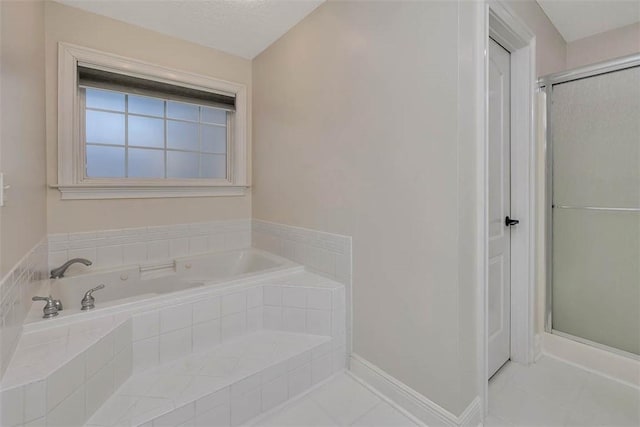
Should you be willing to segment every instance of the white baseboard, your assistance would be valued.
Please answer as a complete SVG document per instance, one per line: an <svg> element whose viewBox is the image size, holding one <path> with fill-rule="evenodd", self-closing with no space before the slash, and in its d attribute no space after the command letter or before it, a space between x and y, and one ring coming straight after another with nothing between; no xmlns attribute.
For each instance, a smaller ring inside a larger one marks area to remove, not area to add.
<svg viewBox="0 0 640 427"><path fill-rule="evenodd" d="M440 406L356 354L350 354L350 369L352 373L377 390L422 423L429 426L477 426L482 424L482 411L479 397L475 398L460 416L455 415Z"/></svg>
<svg viewBox="0 0 640 427"><path fill-rule="evenodd" d="M543 354L562 360L567 363L574 365L591 372L636 388L640 388L640 361L626 357L553 334L544 332L542 338Z"/></svg>
<svg viewBox="0 0 640 427"><path fill-rule="evenodd" d="M476 396L463 412L458 418L458 426L470 427L473 426L483 426L482 417L482 408L480 396Z"/></svg>
<svg viewBox="0 0 640 427"><path fill-rule="evenodd" d="M376 395L410 420L418 426L425 426L421 420L417 418L411 413L377 389L360 377L356 375L353 371L347 370L345 374L352 378L364 387Z"/></svg>

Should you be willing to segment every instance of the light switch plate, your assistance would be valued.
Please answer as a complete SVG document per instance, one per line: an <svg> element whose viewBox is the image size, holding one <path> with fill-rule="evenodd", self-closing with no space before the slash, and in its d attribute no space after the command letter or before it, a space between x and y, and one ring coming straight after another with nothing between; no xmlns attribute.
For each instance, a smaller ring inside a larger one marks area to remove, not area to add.
<svg viewBox="0 0 640 427"><path fill-rule="evenodd" d="M10 186L5 186L4 179L4 173L0 173L0 207L4 207L6 198L5 191Z"/></svg>

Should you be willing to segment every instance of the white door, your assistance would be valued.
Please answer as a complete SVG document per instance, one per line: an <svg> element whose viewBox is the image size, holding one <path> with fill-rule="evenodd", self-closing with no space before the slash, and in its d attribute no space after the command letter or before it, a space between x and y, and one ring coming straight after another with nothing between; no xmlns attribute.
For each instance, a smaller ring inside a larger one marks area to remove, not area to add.
<svg viewBox="0 0 640 427"><path fill-rule="evenodd" d="M488 365L490 378L510 357L510 245L510 226L506 226L506 219L510 213L510 60L510 53L490 38L489 43L489 157L488 224L489 236L488 299Z"/></svg>

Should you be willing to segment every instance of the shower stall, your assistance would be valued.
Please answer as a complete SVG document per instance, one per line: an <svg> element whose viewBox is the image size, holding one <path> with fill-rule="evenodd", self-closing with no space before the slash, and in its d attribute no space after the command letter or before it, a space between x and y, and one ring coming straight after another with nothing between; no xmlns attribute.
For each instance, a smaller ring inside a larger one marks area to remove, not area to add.
<svg viewBox="0 0 640 427"><path fill-rule="evenodd" d="M640 54L571 71L543 77L539 82L540 88L546 95L546 272L547 276L545 326L547 332L640 360Z"/></svg>

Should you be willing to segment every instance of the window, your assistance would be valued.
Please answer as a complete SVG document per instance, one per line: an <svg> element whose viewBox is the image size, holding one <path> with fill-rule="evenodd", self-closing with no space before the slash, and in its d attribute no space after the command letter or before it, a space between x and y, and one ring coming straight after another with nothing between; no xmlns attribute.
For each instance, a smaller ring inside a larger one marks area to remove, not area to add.
<svg viewBox="0 0 640 427"><path fill-rule="evenodd" d="M60 44L61 57L59 81L59 186L63 199L141 197L175 197L209 195L242 195L247 185L246 144L245 140L246 118L245 86L176 71L69 45Z"/></svg>
<svg viewBox="0 0 640 427"><path fill-rule="evenodd" d="M85 178L194 179L227 179L228 124L230 112L223 109L153 97L142 96L129 93L90 88L81 88L81 95L84 99Z"/></svg>

